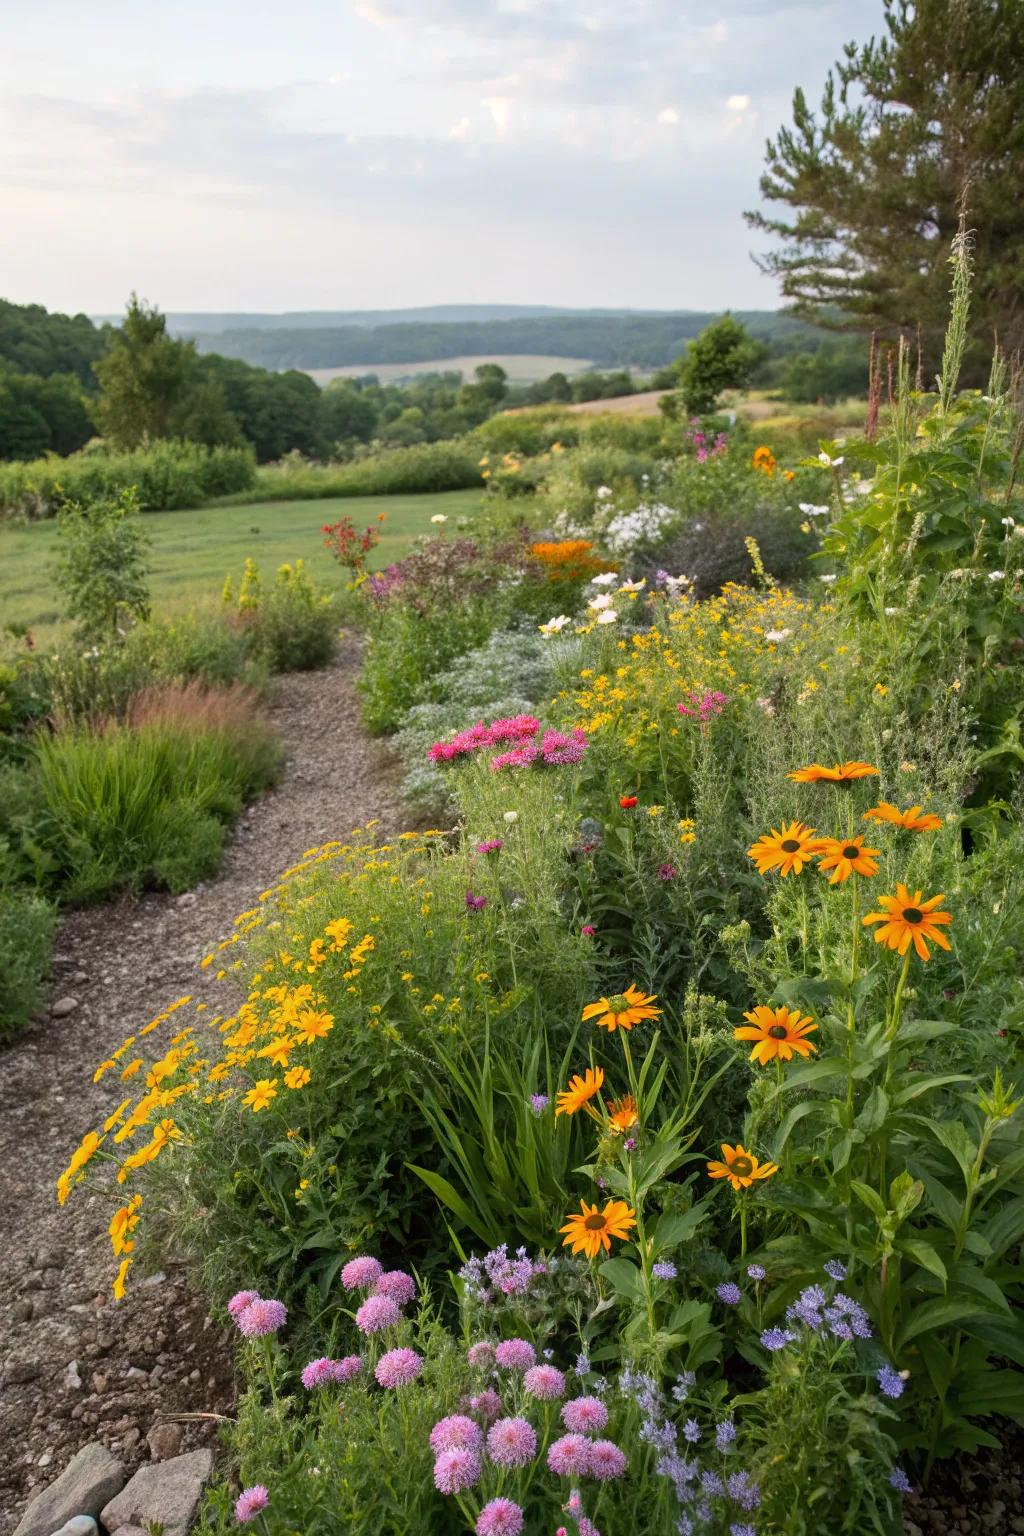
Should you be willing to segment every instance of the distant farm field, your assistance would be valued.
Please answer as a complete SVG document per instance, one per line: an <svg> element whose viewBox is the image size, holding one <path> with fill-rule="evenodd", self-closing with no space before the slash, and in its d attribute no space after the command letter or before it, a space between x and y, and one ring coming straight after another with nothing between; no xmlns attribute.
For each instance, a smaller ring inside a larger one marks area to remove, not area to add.
<svg viewBox="0 0 1024 1536"><path fill-rule="evenodd" d="M476 367L490 363L502 366L512 383L530 383L548 377L556 371L571 375L587 371L591 366L590 361L582 358L547 355L515 355L489 354L448 357L422 362L351 365L333 368L318 368L305 370L322 386L339 377L354 378L373 374L383 382L392 383L424 374L458 372L470 380Z"/></svg>
<svg viewBox="0 0 1024 1536"><path fill-rule="evenodd" d="M381 530L381 541L369 561L375 569L403 556L415 536L432 532L430 517L441 512L451 518L473 515L480 503L480 492L471 490L437 494L255 503L251 505L210 507L145 515L144 525L152 540L152 597L158 614L217 601L226 574L239 575L246 556L253 556L267 579L280 564L303 557L315 578L327 588L341 588L348 577L324 550L320 526L348 515L359 529L371 524ZM48 572L56 543L56 523L50 520L31 524L0 524L0 613L3 625L29 626L37 644L47 648L59 641L62 631L59 600Z"/></svg>

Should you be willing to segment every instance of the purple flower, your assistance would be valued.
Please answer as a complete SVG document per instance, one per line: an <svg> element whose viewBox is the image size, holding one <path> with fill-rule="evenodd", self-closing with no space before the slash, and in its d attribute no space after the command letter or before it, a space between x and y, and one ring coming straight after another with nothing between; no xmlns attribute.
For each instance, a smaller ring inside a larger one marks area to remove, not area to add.
<svg viewBox="0 0 1024 1536"><path fill-rule="evenodd" d="M565 1392L565 1379L563 1373L555 1367L546 1364L532 1367L524 1374L524 1387L528 1394L539 1400L550 1400L562 1397Z"/></svg>
<svg viewBox="0 0 1024 1536"><path fill-rule="evenodd" d="M500 852L504 845L502 839L497 838L483 841L476 845L476 853L486 856Z"/></svg>
<svg viewBox="0 0 1024 1536"><path fill-rule="evenodd" d="M253 1302L260 1299L258 1291L248 1290L243 1290L236 1293L227 1304L227 1310L230 1316L236 1320L242 1312Z"/></svg>
<svg viewBox="0 0 1024 1536"><path fill-rule="evenodd" d="M257 1297L237 1315L236 1324L243 1335L250 1338L261 1337L277 1332L287 1321L287 1309L283 1303L277 1300L267 1300Z"/></svg>
<svg viewBox="0 0 1024 1536"><path fill-rule="evenodd" d="M726 1480L726 1489L728 1496L744 1510L751 1511L759 1507L761 1500L760 1488L751 1481L748 1473L742 1469L729 1475Z"/></svg>
<svg viewBox="0 0 1024 1536"><path fill-rule="evenodd" d="M497 1393L488 1388L479 1394L470 1397L469 1404L472 1411L479 1414L484 1424L489 1423L497 1419L501 1412L502 1404Z"/></svg>
<svg viewBox="0 0 1024 1536"><path fill-rule="evenodd" d="M587 742L584 732L577 728L570 736L552 729L544 731L541 746L544 764L551 765L575 764L581 761L587 749Z"/></svg>
<svg viewBox="0 0 1024 1536"><path fill-rule="evenodd" d="M752 1524L744 1522L745 1523L733 1523L730 1527L730 1536L757 1536L756 1528Z"/></svg>
<svg viewBox="0 0 1024 1536"><path fill-rule="evenodd" d="M627 1457L618 1445L607 1439L599 1439L590 1447L589 1475L600 1481L612 1480L624 1475L627 1465Z"/></svg>
<svg viewBox="0 0 1024 1536"><path fill-rule="evenodd" d="M400 1310L397 1302L390 1297L376 1294L367 1298L355 1312L355 1321L357 1326L365 1335L371 1335L397 1324L401 1318Z"/></svg>
<svg viewBox="0 0 1024 1536"><path fill-rule="evenodd" d="M524 1523L524 1515L520 1506L510 1499L499 1497L488 1502L480 1512L476 1524L476 1536L520 1536Z"/></svg>
<svg viewBox="0 0 1024 1536"><path fill-rule="evenodd" d="M467 890L465 896L465 904L468 911L482 911L488 904L487 897L474 895L473 890Z"/></svg>
<svg viewBox="0 0 1024 1536"><path fill-rule="evenodd" d="M826 1304L826 1297L822 1287L813 1285L804 1289L793 1304L787 1310L785 1319L789 1322L800 1322L816 1333L823 1325L823 1311Z"/></svg>
<svg viewBox="0 0 1024 1536"><path fill-rule="evenodd" d="M236 1520L240 1523L247 1523L268 1506L269 1500L269 1494L267 1488L262 1485L255 1485L241 1492L235 1504L235 1512Z"/></svg>
<svg viewBox="0 0 1024 1536"><path fill-rule="evenodd" d="M591 924L585 924L581 926L580 933L582 937L592 937L596 934L597 930L595 926Z"/></svg>
<svg viewBox="0 0 1024 1536"><path fill-rule="evenodd" d="M477 1368L487 1368L493 1363L495 1356L494 1346L487 1341L479 1341L468 1348L467 1353L467 1360L470 1365Z"/></svg>
<svg viewBox="0 0 1024 1536"><path fill-rule="evenodd" d="M913 1486L904 1470L897 1466L892 1469L889 1478L889 1483L895 1490L901 1493L911 1493L913 1490Z"/></svg>
<svg viewBox="0 0 1024 1536"><path fill-rule="evenodd" d="M526 1370L536 1364L536 1353L531 1343L519 1337L500 1342L495 1349L495 1360L498 1366L512 1370Z"/></svg>
<svg viewBox="0 0 1024 1536"><path fill-rule="evenodd" d="M375 1287L375 1294L391 1298L401 1307L414 1299L416 1294L416 1283L412 1277L400 1270L385 1272L378 1277Z"/></svg>
<svg viewBox="0 0 1024 1536"><path fill-rule="evenodd" d="M696 1443L700 1440L701 1432L699 1424L691 1418L687 1420L683 1427L683 1433L684 1439L690 1443Z"/></svg>
<svg viewBox="0 0 1024 1536"><path fill-rule="evenodd" d="M303 1387L307 1390L312 1390L329 1382L335 1382L337 1378L335 1372L335 1363L331 1358L323 1357L311 1361L302 1369L301 1380Z"/></svg>
<svg viewBox="0 0 1024 1536"><path fill-rule="evenodd" d="M872 1335L870 1320L864 1308L857 1302L843 1293L837 1293L829 1306L825 1308L824 1316L834 1336L848 1341L854 1337L869 1339Z"/></svg>
<svg viewBox="0 0 1024 1536"><path fill-rule="evenodd" d="M581 1352L577 1357L573 1370L575 1375L581 1378L590 1372L591 1364L589 1358L586 1354Z"/></svg>
<svg viewBox="0 0 1024 1536"><path fill-rule="evenodd" d="M783 1349L788 1344L795 1341L796 1335L787 1330L776 1327L772 1327L762 1332L760 1336L760 1342L763 1348L773 1353Z"/></svg>
<svg viewBox="0 0 1024 1536"><path fill-rule="evenodd" d="M457 1446L442 1452L436 1459L433 1473L435 1485L439 1492L446 1495L459 1494L474 1485L481 1475L481 1463L476 1453L469 1448Z"/></svg>
<svg viewBox="0 0 1024 1536"><path fill-rule="evenodd" d="M553 1442L548 1450L547 1459L548 1468L557 1476L564 1477L587 1476L590 1464L591 1442L583 1435L570 1433Z"/></svg>
<svg viewBox="0 0 1024 1536"><path fill-rule="evenodd" d="M717 1423L715 1435L717 1449L723 1453L736 1439L736 1428L731 1420L725 1420Z"/></svg>
<svg viewBox="0 0 1024 1536"><path fill-rule="evenodd" d="M433 1426L429 1439L430 1448L438 1455L445 1451L456 1449L467 1449L477 1454L483 1449L483 1433L479 1426L471 1419L464 1415L451 1415L440 1420Z"/></svg>
<svg viewBox="0 0 1024 1536"><path fill-rule="evenodd" d="M708 1470L702 1473L700 1480L703 1492L710 1498L716 1497L725 1493L724 1484L721 1478L716 1472Z"/></svg>
<svg viewBox="0 0 1024 1536"><path fill-rule="evenodd" d="M738 1286L733 1282L723 1282L716 1287L716 1295L724 1304L732 1306L738 1305L742 1299L742 1294Z"/></svg>
<svg viewBox="0 0 1024 1536"><path fill-rule="evenodd" d="M746 1272L748 1277L753 1280L758 1282L766 1279L766 1271L764 1267L758 1264L753 1264L748 1267Z"/></svg>
<svg viewBox="0 0 1024 1536"><path fill-rule="evenodd" d="M664 882L669 882L675 879L678 873L676 867L670 863L664 863L658 866L658 878Z"/></svg>
<svg viewBox="0 0 1024 1536"><path fill-rule="evenodd" d="M524 1417L510 1417L499 1420L492 1425L487 1435L487 1449L490 1459L499 1466L512 1467L523 1467L533 1460L537 1449L537 1437L533 1428Z"/></svg>
<svg viewBox="0 0 1024 1536"><path fill-rule="evenodd" d="M561 1411L561 1419L566 1429L575 1433L598 1433L606 1427L608 1420L608 1410L604 1403L594 1396L582 1396L566 1402Z"/></svg>
<svg viewBox="0 0 1024 1536"><path fill-rule="evenodd" d="M652 1275L658 1279L669 1280L677 1278L677 1266L671 1261L658 1261L652 1265Z"/></svg>
<svg viewBox="0 0 1024 1536"><path fill-rule="evenodd" d="M383 1355L376 1366L375 1375L380 1386L386 1389L399 1388L412 1382L421 1374L423 1363L422 1358L411 1348L396 1348Z"/></svg>
<svg viewBox="0 0 1024 1536"><path fill-rule="evenodd" d="M549 1102L549 1096L542 1093L535 1093L530 1096L530 1106L533 1114L539 1116L547 1109Z"/></svg>
<svg viewBox="0 0 1024 1536"><path fill-rule="evenodd" d="M876 1373L876 1379L883 1394L890 1399L898 1399L903 1393L905 1389L905 1384L901 1374L885 1363Z"/></svg>
<svg viewBox="0 0 1024 1536"><path fill-rule="evenodd" d="M837 1282L844 1281L848 1273L847 1268L842 1262L837 1259L829 1259L823 1266L825 1273L831 1278Z"/></svg>
<svg viewBox="0 0 1024 1536"><path fill-rule="evenodd" d="M345 1383L357 1376L363 1368L363 1360L357 1355L349 1355L334 1363L334 1370L335 1380L340 1383Z"/></svg>
<svg viewBox="0 0 1024 1536"><path fill-rule="evenodd" d="M366 1256L359 1256L345 1264L341 1272L341 1281L345 1290L370 1289L376 1282L383 1271L382 1266L377 1259Z"/></svg>

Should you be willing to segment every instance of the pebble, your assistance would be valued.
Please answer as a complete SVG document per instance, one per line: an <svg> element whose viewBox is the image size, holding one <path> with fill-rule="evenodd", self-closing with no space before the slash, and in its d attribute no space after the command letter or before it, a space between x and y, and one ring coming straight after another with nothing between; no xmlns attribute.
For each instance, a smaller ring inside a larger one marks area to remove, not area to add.
<svg viewBox="0 0 1024 1536"><path fill-rule="evenodd" d="M69 995L55 1001L51 1006L51 1016L55 1018L63 1018L75 1012L80 1006L78 999Z"/></svg>
<svg viewBox="0 0 1024 1536"><path fill-rule="evenodd" d="M68 1365L64 1373L63 1382L65 1389L69 1391L76 1391L81 1389L83 1385L77 1360L72 1360Z"/></svg>

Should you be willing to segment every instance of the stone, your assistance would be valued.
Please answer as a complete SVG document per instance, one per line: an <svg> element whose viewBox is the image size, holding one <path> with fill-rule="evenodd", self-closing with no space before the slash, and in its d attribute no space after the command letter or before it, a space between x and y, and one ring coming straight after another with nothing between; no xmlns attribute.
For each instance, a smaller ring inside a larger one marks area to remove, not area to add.
<svg viewBox="0 0 1024 1536"><path fill-rule="evenodd" d="M66 1522L53 1536L98 1536L98 1526L92 1517L84 1515L79 1515Z"/></svg>
<svg viewBox="0 0 1024 1536"><path fill-rule="evenodd" d="M79 1451L59 1478L31 1501L13 1536L52 1536L63 1524L78 1515L97 1515L102 1507L109 1503L124 1485L127 1474L122 1464L101 1443L92 1442Z"/></svg>
<svg viewBox="0 0 1024 1536"><path fill-rule="evenodd" d="M7 1383L14 1384L28 1383L39 1377L42 1373L41 1363L37 1360L30 1358L24 1359L9 1359L6 1363L4 1369L4 1378Z"/></svg>
<svg viewBox="0 0 1024 1536"><path fill-rule="evenodd" d="M184 1536L196 1512L204 1485L212 1472L213 1454L209 1449L195 1451L143 1466L102 1510L101 1519L103 1526L115 1535L126 1527L160 1524L164 1536Z"/></svg>
<svg viewBox="0 0 1024 1536"><path fill-rule="evenodd" d="M52 1017L57 1018L67 1017L78 1009L80 1005L78 999L70 995L56 1000L51 1006L50 1012Z"/></svg>
<svg viewBox="0 0 1024 1536"><path fill-rule="evenodd" d="M180 1451L183 1438L183 1431L181 1425L176 1423L158 1423L151 1428L147 1437L147 1441L153 1461L165 1461L177 1455Z"/></svg>
<svg viewBox="0 0 1024 1536"><path fill-rule="evenodd" d="M62 1381L66 1391L77 1391L82 1389L83 1385L77 1360L71 1360L65 1370Z"/></svg>
<svg viewBox="0 0 1024 1536"><path fill-rule="evenodd" d="M15 1323L27 1321L31 1319L33 1311L33 1304L31 1298L21 1298L15 1302L12 1311L12 1318Z"/></svg>

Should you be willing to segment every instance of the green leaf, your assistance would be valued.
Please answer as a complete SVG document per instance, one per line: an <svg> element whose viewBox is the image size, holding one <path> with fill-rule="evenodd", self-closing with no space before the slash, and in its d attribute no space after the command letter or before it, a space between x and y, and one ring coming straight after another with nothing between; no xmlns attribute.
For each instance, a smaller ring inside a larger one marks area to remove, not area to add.
<svg viewBox="0 0 1024 1536"><path fill-rule="evenodd" d="M888 1096L880 1085L876 1085L871 1091L856 1118L856 1125L866 1136L870 1136L880 1129L885 1121L889 1106Z"/></svg>
<svg viewBox="0 0 1024 1536"><path fill-rule="evenodd" d="M655 1228L653 1241L656 1253L665 1253L692 1237L708 1215L707 1202L703 1202L684 1212L665 1212L659 1218Z"/></svg>
<svg viewBox="0 0 1024 1536"><path fill-rule="evenodd" d="M606 1260L599 1266L601 1275L612 1290L618 1295L633 1301L639 1300L643 1293L642 1276L639 1267L630 1260L623 1257L617 1257Z"/></svg>
<svg viewBox="0 0 1024 1536"><path fill-rule="evenodd" d="M406 1163L406 1167L420 1178L437 1197L448 1208L483 1241L489 1243L493 1241L492 1229L478 1217L450 1182L442 1176L431 1170L427 1170L415 1165Z"/></svg>
<svg viewBox="0 0 1024 1536"><path fill-rule="evenodd" d="M898 1249L939 1279L945 1287L948 1278L946 1268L941 1258L932 1245L918 1238L903 1237L899 1239L897 1245Z"/></svg>
<svg viewBox="0 0 1024 1536"><path fill-rule="evenodd" d="M851 1189L861 1201L880 1221L886 1217L886 1207L882 1199L874 1189L860 1181L854 1180L851 1184Z"/></svg>
<svg viewBox="0 0 1024 1536"><path fill-rule="evenodd" d="M897 1356L911 1340L923 1334L944 1329L980 1314L991 1313L992 1308L982 1301L960 1295L939 1297L924 1302L914 1308L897 1340Z"/></svg>

